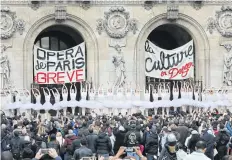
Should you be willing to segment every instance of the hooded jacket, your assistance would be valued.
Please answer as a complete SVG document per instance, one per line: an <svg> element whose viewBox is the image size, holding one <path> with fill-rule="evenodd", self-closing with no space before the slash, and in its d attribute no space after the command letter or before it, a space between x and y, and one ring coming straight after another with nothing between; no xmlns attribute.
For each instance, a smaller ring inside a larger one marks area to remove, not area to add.
<svg viewBox="0 0 232 160"><path fill-rule="evenodd" d="M72 147L72 142L76 139L78 138L73 134L70 134L66 135L66 136L64 144L64 147L67 148L67 152L73 153L71 152L73 152Z"/></svg>
<svg viewBox="0 0 232 160"><path fill-rule="evenodd" d="M94 133L90 133L86 138L88 146L88 148L92 150L93 153L96 153L95 147L96 145L96 139L99 137Z"/></svg>
<svg viewBox="0 0 232 160"><path fill-rule="evenodd" d="M111 152L112 148L111 140L110 139L107 135L107 134L103 132L99 134L96 140L95 147L97 155L98 154L109 154Z"/></svg>
<svg viewBox="0 0 232 160"><path fill-rule="evenodd" d="M115 129L114 128L113 133L115 137L114 150L115 153L117 153L117 152L121 146L124 146L124 140L126 133L126 132L125 128L123 132L121 129L121 131L117 129Z"/></svg>
<svg viewBox="0 0 232 160"><path fill-rule="evenodd" d="M133 130L128 131L125 136L124 143L126 146L127 147L136 147L140 145L142 141L141 135L140 132L139 132L135 129L131 129Z"/></svg>
<svg viewBox="0 0 232 160"><path fill-rule="evenodd" d="M147 138L145 145L145 152L148 154L153 155L157 155L158 153L158 140L159 142L158 138L158 134L154 132L151 132L150 136Z"/></svg>

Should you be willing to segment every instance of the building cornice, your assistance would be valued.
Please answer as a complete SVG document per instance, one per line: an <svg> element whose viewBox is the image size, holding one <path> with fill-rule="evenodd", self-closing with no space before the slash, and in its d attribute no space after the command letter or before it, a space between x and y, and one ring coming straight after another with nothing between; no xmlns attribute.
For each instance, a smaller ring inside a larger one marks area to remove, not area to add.
<svg viewBox="0 0 232 160"><path fill-rule="evenodd" d="M105 6L110 5L143 5L145 1L146 0L90 0L91 5L93 6L97 6L101 5ZM78 5L83 1L73 0L61 0L57 1L53 0L43 0L39 2L41 2L42 6L51 4L52 5L62 4L73 5ZM31 2L31 0L1 0L1 5L29 5ZM228 5L232 3L231 0L203 0L204 4L211 5ZM188 3L195 1L193 0L172 0L179 3L180 4L190 4ZM170 2L170 0L152 0L157 4L164 4L168 2Z"/></svg>

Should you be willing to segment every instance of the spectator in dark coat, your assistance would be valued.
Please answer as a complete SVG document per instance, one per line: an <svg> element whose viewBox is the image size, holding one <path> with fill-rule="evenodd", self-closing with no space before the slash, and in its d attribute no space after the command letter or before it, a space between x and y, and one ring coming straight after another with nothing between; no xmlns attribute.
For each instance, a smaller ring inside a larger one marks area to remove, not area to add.
<svg viewBox="0 0 232 160"><path fill-rule="evenodd" d="M79 160L84 157L89 157L93 156L93 154L91 150L90 149L86 147L87 143L86 139L82 138L84 139L81 139L81 147L79 149L75 150L74 155L74 160Z"/></svg>
<svg viewBox="0 0 232 160"><path fill-rule="evenodd" d="M82 127L80 128L78 132L79 136L86 137L89 133L87 125L87 123L85 120L82 124Z"/></svg>
<svg viewBox="0 0 232 160"><path fill-rule="evenodd" d="M78 138L74 135L74 134L72 130L67 131L70 133L67 135L66 136L64 144L64 146L66 149L66 153L64 157L64 160L69 160L72 155L73 155L72 142L76 139Z"/></svg>
<svg viewBox="0 0 232 160"><path fill-rule="evenodd" d="M104 157L109 156L110 153L112 149L112 146L110 138L108 136L104 131L104 129L102 129L99 134L97 139L96 140L95 146L96 152L99 155L97 156L102 155Z"/></svg>
<svg viewBox="0 0 232 160"><path fill-rule="evenodd" d="M207 157L213 160L214 156L214 145L216 141L215 142L215 137L211 134L208 133L208 129L205 129L205 127L202 131L203 134L201 138L206 144L207 146L205 154Z"/></svg>
<svg viewBox="0 0 232 160"><path fill-rule="evenodd" d="M9 151L5 151L1 153L1 160L14 160L13 157L12 153Z"/></svg>
<svg viewBox="0 0 232 160"><path fill-rule="evenodd" d="M25 148L22 153L22 160L30 160L34 158L34 152L29 148Z"/></svg>
<svg viewBox="0 0 232 160"><path fill-rule="evenodd" d="M120 128L115 128L113 131L113 133L115 137L114 149L114 153L117 153L120 147L123 146L124 146L124 140L126 132L125 128L122 126L118 127Z"/></svg>
<svg viewBox="0 0 232 160"><path fill-rule="evenodd" d="M219 159L222 159L227 153L227 146L226 146L228 143L230 139L230 136L225 129L223 124L220 124L220 129L218 134L216 138L217 146L217 148Z"/></svg>
<svg viewBox="0 0 232 160"><path fill-rule="evenodd" d="M182 145L183 147L185 145L185 141L186 139L189 135L189 130L184 124L184 120L180 120L179 122L179 126L174 130L178 133L179 133L180 136L179 141Z"/></svg>
<svg viewBox="0 0 232 160"><path fill-rule="evenodd" d="M147 139L145 145L145 151L147 154L147 160L151 160L155 159L153 157L158 155L158 135L155 127L153 126L150 131L150 135Z"/></svg>
<svg viewBox="0 0 232 160"><path fill-rule="evenodd" d="M194 129L191 133L191 138L189 140L187 145L189 150L190 150L190 154L191 153L196 150L196 144L199 140L200 142L200 137L199 133L195 130Z"/></svg>
<svg viewBox="0 0 232 160"><path fill-rule="evenodd" d="M60 151L60 147L59 143L56 139L56 135L55 134L51 134L50 138L50 142L48 142L47 147L50 148L54 148L58 154L59 156Z"/></svg>
<svg viewBox="0 0 232 160"><path fill-rule="evenodd" d="M86 138L87 142L87 147L92 150L93 153L96 153L95 146L96 146L95 142L96 144L96 140L98 137L94 132L93 134L93 130L91 127L89 130L89 134Z"/></svg>

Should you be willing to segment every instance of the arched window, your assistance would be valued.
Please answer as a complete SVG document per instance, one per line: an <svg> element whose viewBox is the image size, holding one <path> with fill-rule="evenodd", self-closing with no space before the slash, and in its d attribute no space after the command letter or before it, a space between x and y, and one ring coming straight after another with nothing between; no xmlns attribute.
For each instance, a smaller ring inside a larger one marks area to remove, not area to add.
<svg viewBox="0 0 232 160"><path fill-rule="evenodd" d="M83 42L85 42L84 41L80 33L75 30L74 29L67 26L61 25L56 25L47 28L40 33L36 39L34 43L35 45L44 49L55 51L59 51L68 49L77 45ZM41 87L47 87L50 89L55 88L53 87L57 88L60 93L61 93L62 84L39 84L38 87L39 88L42 95L41 100L42 105L45 101ZM54 99L53 94L51 98L51 102L52 104L54 103ZM80 84L78 83L76 83L77 88L80 88ZM80 99L80 95L78 93L77 98L77 100ZM70 84L66 84L66 85L69 89ZM70 99L70 96L68 96L68 99ZM34 78L34 73L33 76ZM61 98L62 100L62 95Z"/></svg>

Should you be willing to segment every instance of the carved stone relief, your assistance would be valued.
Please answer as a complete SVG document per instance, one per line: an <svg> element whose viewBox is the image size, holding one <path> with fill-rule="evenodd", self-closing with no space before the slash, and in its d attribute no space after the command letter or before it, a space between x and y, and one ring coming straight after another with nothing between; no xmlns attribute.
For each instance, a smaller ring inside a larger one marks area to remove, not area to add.
<svg viewBox="0 0 232 160"><path fill-rule="evenodd" d="M29 5L33 10L37 10L41 5L41 3L42 2L38 1L34 0L36 1L31 1L30 0Z"/></svg>
<svg viewBox="0 0 232 160"><path fill-rule="evenodd" d="M105 12L105 19L98 19L97 22L97 28L96 28L99 34L101 34L104 29L108 35L112 38L120 39L125 37L129 31L132 31L134 35L135 33L136 35L137 28L137 24L135 19L129 19L130 17L128 11L127 13L123 7L112 7L109 12Z"/></svg>
<svg viewBox="0 0 232 160"><path fill-rule="evenodd" d="M80 2L80 6L85 10L88 10L89 9L91 5L91 1L88 1L84 0Z"/></svg>
<svg viewBox="0 0 232 160"><path fill-rule="evenodd" d="M223 80L223 84L227 86L232 86L232 53L226 53L224 57L224 73Z"/></svg>
<svg viewBox="0 0 232 160"><path fill-rule="evenodd" d="M232 48L232 43L223 43L219 45L223 46L224 46L224 48L228 51L226 52L230 52Z"/></svg>
<svg viewBox="0 0 232 160"><path fill-rule="evenodd" d="M9 48L13 47L11 46L6 46L2 44L1 47L0 63L0 69L1 85L1 90L4 89L9 88L11 83L10 80L10 65L8 57L4 52Z"/></svg>
<svg viewBox="0 0 232 160"><path fill-rule="evenodd" d="M143 5L146 10L148 10L152 9L155 4L155 1L144 1L144 4Z"/></svg>
<svg viewBox="0 0 232 160"><path fill-rule="evenodd" d="M190 3L193 8L197 10L201 9L204 4L204 1L198 0L194 1L191 1Z"/></svg>
<svg viewBox="0 0 232 160"><path fill-rule="evenodd" d="M14 33L17 29L21 35L22 34L24 30L25 24L26 23L22 20L21 19L17 20L16 19L16 14L15 12L11 12L9 8L10 7L5 7L1 9L1 21L0 19L1 25L0 24L1 28L1 39L7 39L13 36Z"/></svg>
<svg viewBox="0 0 232 160"><path fill-rule="evenodd" d="M211 18L208 20L208 24L207 28L212 35L214 29L216 28L220 34L224 37L232 37L232 7L230 6L227 7L223 6L222 5L221 11L217 11L216 14L216 18L215 20Z"/></svg>
<svg viewBox="0 0 232 160"><path fill-rule="evenodd" d="M167 19L170 20L176 20L180 17L178 16L179 14L179 5L177 3L173 2L168 2L167 7Z"/></svg>
<svg viewBox="0 0 232 160"><path fill-rule="evenodd" d="M24 30L25 30L25 21L21 19L19 19L16 23L16 28L19 32L21 36L22 35Z"/></svg>
<svg viewBox="0 0 232 160"><path fill-rule="evenodd" d="M67 18L67 13L66 6L55 6L55 18L56 22L60 23L65 21Z"/></svg>
<svg viewBox="0 0 232 160"><path fill-rule="evenodd" d="M117 45L115 46L114 47L117 52L112 58L112 62L115 68L116 77L114 83L114 88L119 88L124 87L126 78L125 69L125 62L123 54L121 51L121 47Z"/></svg>

